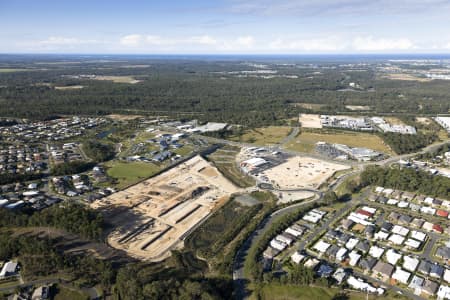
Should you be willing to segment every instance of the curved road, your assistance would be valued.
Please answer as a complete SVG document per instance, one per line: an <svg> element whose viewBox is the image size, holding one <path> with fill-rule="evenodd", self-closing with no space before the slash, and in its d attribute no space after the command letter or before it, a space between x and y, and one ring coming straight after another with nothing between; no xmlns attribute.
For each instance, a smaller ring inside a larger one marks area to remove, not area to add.
<svg viewBox="0 0 450 300"><path fill-rule="evenodd" d="M243 244L236 254L233 269L234 293L234 299L245 299L248 295L246 289L246 285L247 281L244 275L244 270L243 268L245 259L252 244L254 242L266 232L274 222L283 216L293 211L297 208L314 202L322 199L324 193L320 192L321 193L319 198L304 202L295 204L278 210L274 212L269 216L263 220L257 228ZM338 186L343 183L346 178L362 171L366 165L388 165L400 160L416 156L418 154L429 152L435 150L442 145L447 144L450 140L445 141L437 144L431 145L418 152L402 155L392 157L382 161L366 163L357 163L358 169L356 170L341 176L331 183L328 190L335 191ZM388 287L392 290L409 296L414 299L423 299L399 287L391 286L383 282L378 282ZM346 212L347 205L354 205L354 201L351 201L343 208L337 212L338 215ZM319 229L324 231L331 221L325 222ZM356 274L359 276L372 281L377 281L363 274ZM233 144L243 146L241 143L232 142ZM307 241L301 242L306 245Z"/></svg>

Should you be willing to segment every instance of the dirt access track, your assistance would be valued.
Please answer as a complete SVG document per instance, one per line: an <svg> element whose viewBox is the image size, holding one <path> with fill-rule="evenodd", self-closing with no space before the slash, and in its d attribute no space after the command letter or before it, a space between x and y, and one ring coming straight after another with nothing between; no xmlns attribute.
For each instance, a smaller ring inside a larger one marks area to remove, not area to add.
<svg viewBox="0 0 450 300"><path fill-rule="evenodd" d="M201 222L207 218L211 213L224 204L232 193L241 191L229 181L215 168L199 156L197 156L159 175L91 204L92 208L102 210L105 214L107 221L114 225L114 229L108 236L107 240L112 247L125 251L131 256L141 260L160 261L170 256L170 250L180 247L185 236Z"/></svg>

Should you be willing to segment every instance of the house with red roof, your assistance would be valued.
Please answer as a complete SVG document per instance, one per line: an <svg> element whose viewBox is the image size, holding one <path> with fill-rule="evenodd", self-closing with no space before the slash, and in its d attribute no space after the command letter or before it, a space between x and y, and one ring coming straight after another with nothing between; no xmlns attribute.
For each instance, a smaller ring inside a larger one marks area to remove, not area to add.
<svg viewBox="0 0 450 300"><path fill-rule="evenodd" d="M441 225L437 224L434 224L432 228L433 230L434 231L439 233L443 233L443 229Z"/></svg>
<svg viewBox="0 0 450 300"><path fill-rule="evenodd" d="M441 209L439 209L436 211L436 215L442 217L448 218L449 212Z"/></svg>

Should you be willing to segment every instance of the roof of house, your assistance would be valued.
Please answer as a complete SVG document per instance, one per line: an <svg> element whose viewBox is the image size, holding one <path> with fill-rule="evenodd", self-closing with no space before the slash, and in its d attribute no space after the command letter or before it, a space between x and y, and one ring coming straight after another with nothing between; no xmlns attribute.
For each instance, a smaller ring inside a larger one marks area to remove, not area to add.
<svg viewBox="0 0 450 300"><path fill-rule="evenodd" d="M450 259L450 248L446 247L439 247L438 249L437 247L436 256L437 256L447 260L448 259Z"/></svg>
<svg viewBox="0 0 450 300"><path fill-rule="evenodd" d="M363 259L359 262L359 266L364 270L370 270L374 267L377 262L378 261L374 258L365 258L367 259Z"/></svg>
<svg viewBox="0 0 450 300"><path fill-rule="evenodd" d="M370 245L370 243L366 240L361 240L363 241L359 241L357 245L355 247L356 249L361 251L365 253L369 251Z"/></svg>
<svg viewBox="0 0 450 300"><path fill-rule="evenodd" d="M397 267L395 271L392 275L392 278L402 283L407 284L409 279L411 275L411 273L404 270L398 267Z"/></svg>
<svg viewBox="0 0 450 300"><path fill-rule="evenodd" d="M436 212L436 215L443 217L448 217L449 213L447 211L440 209L439 208Z"/></svg>
<svg viewBox="0 0 450 300"><path fill-rule="evenodd" d="M383 275L389 277L391 276L394 270L394 266L390 265L392 264L385 263L381 261L378 261L376 265L373 268L373 272L382 274Z"/></svg>
<svg viewBox="0 0 450 300"><path fill-rule="evenodd" d="M423 285L424 281L424 279L415 275L414 275L409 285L409 288L414 289L421 289Z"/></svg>
<svg viewBox="0 0 450 300"><path fill-rule="evenodd" d="M422 291L423 291L431 295L435 294L437 292L438 288L438 284L436 282L426 279L424 282L422 289Z"/></svg>
<svg viewBox="0 0 450 300"><path fill-rule="evenodd" d="M410 256L404 256L403 259L403 268L404 268L409 271L415 271L420 261L418 260L420 259Z"/></svg>
<svg viewBox="0 0 450 300"><path fill-rule="evenodd" d="M418 269L418 271L424 274L428 274L430 271L431 267L431 263L427 261L424 260L420 262Z"/></svg>

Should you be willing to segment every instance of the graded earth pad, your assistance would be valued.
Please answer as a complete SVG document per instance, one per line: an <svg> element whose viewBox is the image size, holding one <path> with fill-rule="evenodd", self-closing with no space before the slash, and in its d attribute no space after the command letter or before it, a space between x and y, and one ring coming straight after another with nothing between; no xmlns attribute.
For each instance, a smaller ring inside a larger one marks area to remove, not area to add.
<svg viewBox="0 0 450 300"><path fill-rule="evenodd" d="M320 115L316 114L300 114L299 119L299 121L301 125L301 127L308 128L322 128L321 119L320 120Z"/></svg>
<svg viewBox="0 0 450 300"><path fill-rule="evenodd" d="M331 176L336 172L342 170L348 169L351 167L344 165L325 161L313 158L296 156L289 158L286 162L264 171L260 175L265 175L274 186L279 189L292 190L306 188L317 188Z"/></svg>
<svg viewBox="0 0 450 300"><path fill-rule="evenodd" d="M93 208L103 210L107 219L116 228L108 235L108 243L114 248L126 251L130 256L144 260L159 261L169 256L172 249L181 245L183 239L215 210L226 202L231 194L240 191L212 166L200 156L197 156L157 176L135 185L123 191L118 192L106 198L97 201L92 204Z"/></svg>

